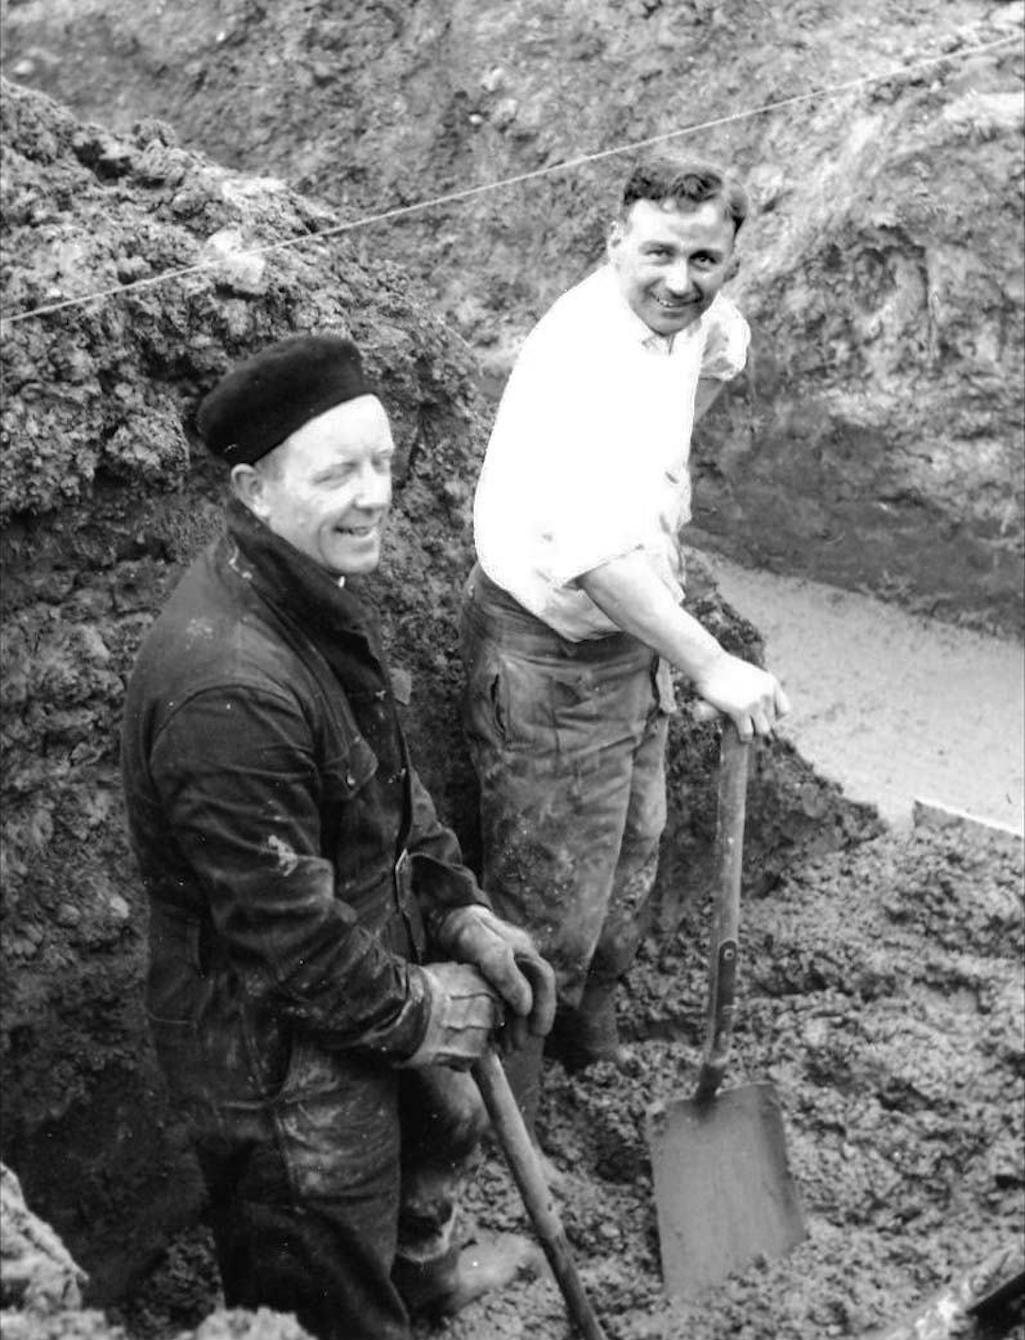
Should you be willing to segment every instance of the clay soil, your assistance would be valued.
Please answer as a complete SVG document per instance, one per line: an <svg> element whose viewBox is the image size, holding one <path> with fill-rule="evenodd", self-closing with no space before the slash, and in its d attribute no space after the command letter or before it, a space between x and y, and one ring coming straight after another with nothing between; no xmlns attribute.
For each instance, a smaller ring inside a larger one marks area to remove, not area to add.
<svg viewBox="0 0 1025 1340"><path fill-rule="evenodd" d="M675 1305L664 1298L644 1114L652 1103L691 1092L700 1055L707 907L691 907L677 932L646 951L623 1002L633 1064L622 1074L605 1065L576 1078L550 1063L540 1125L548 1152L565 1180L558 1201L579 1271L611 1340L803 1340L864 1335L897 1319L972 1266L1022 1241L1023 1000L1020 842L961 831L884 836L793 870L766 896L748 898L745 908L742 1008L727 1085L762 1078L774 1082L784 1110L790 1160L806 1213L809 1239L784 1260L756 1262L695 1305ZM182 1235L119 1319L131 1336L169 1340L215 1306L215 1279L202 1233ZM571 1333L555 1282L543 1276L522 1281L440 1327L416 1332L456 1340L563 1340ZM468 1198L468 1223L483 1231L530 1231L515 1189L497 1153L488 1155ZM261 1326L222 1314L207 1319L202 1340L238 1335L283 1340L286 1325L265 1317ZM1025 1336L1020 1319L985 1333L962 1320L937 1334Z"/></svg>
<svg viewBox="0 0 1025 1340"><path fill-rule="evenodd" d="M695 437L693 534L741 564L879 594L920 612L1018 636L1021 625L1025 454L1022 449L1022 0L864 0L848 5L805 0L435 0L9 0L0 69L123 136L142 118L170 124L184 147L251 174L274 174L347 224L470 188L474 195L352 232L359 254L377 268L386 257L426 284L431 304L474 349L491 390L502 386L521 339L547 305L600 261L608 221L629 159L612 150L672 133L666 147L733 163L753 196L730 291L752 324L754 357ZM863 78L866 86L805 100Z"/></svg>
<svg viewBox="0 0 1025 1340"><path fill-rule="evenodd" d="M312 257L292 248L251 273L236 252L243 242L280 243L336 220L322 203L258 181L236 179L177 144L171 128L148 122L125 140L8 91L8 296L18 308L203 260L217 238L222 268L184 288L140 289L127 304L70 314L50 327L25 322L7 342L9 410L4 673L8 723L4 950L7 973L4 1156L93 1276L92 1311L4 1311L4 1340L130 1336L131 1340L297 1340L292 1320L223 1314L208 1236L192 1212L184 1158L164 1117L137 1014L145 915L117 812L116 735L121 686L139 636L180 569L215 524L214 493L187 441L192 406L227 361L291 330L321 324L351 331L368 348L405 447L382 608L412 690L411 737L441 811L473 845L472 792L456 729L455 604L469 563L468 502L488 419L473 390L479 374L467 348L437 323L414 278L344 245ZM800 1340L869 1336L1025 1233L1022 842L970 830L889 832L818 777L785 739L762 751L750 799L739 1026L726 1084L768 1078L778 1089L809 1239L781 1262L758 1261L691 1307L664 1298L644 1116L653 1102L692 1091L702 1044L708 911L706 882L715 737L676 725L670 821L663 861L662 913L621 1001L632 1066L571 1078L552 1062L539 1124L545 1148L565 1181L558 1200L578 1269L611 1340ZM567 1340L570 1330L556 1284L542 1271L416 1340ZM530 1229L498 1152L490 1150L467 1197L467 1233ZM694 594L698 616L757 656L758 632ZM733 41L724 6L693 5L698 37ZM804 3L779 12L801 30L832 7ZM239 73L224 82L236 104L278 115L264 97L238 97ZM261 5L239 8L265 53ZM1016 20L1021 6L985 6L986 24ZM137 1272L134 1250L151 1234L160 1246ZM963 1316L938 1335L983 1338ZM469 314L462 333L479 338L492 316ZM961 355L951 375L960 387L976 365ZM260 138L243 137L263 163L278 168ZM937 8L915 4L906 10L931 26ZM986 1333L1025 1337L1020 1319ZM1002 218L997 208L975 207L973 218ZM608 6L653 15L662 5ZM547 212L580 223L570 204ZM994 122L987 153L1005 144ZM765 205L769 223L793 211ZM566 276L539 263L547 284ZM233 61L243 36L222 45ZM790 59L808 61L804 38Z"/></svg>

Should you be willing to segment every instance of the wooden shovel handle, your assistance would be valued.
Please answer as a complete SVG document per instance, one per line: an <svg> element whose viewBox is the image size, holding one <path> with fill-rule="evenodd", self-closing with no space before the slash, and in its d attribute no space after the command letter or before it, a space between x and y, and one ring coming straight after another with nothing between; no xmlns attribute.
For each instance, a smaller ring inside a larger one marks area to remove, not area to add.
<svg viewBox="0 0 1025 1340"><path fill-rule="evenodd" d="M715 844L715 880L713 917L709 956L709 997L705 1048L695 1099L711 1100L721 1083L730 1050L734 1023L740 911L740 900L749 752L750 744L741 741L732 722L727 719L722 728L718 782L718 802Z"/></svg>
<svg viewBox="0 0 1025 1340"><path fill-rule="evenodd" d="M605 1334L584 1291L571 1256L567 1239L532 1141L498 1056L490 1049L474 1064L472 1072L490 1116L496 1133L537 1235L563 1295L571 1322L584 1340L606 1340Z"/></svg>

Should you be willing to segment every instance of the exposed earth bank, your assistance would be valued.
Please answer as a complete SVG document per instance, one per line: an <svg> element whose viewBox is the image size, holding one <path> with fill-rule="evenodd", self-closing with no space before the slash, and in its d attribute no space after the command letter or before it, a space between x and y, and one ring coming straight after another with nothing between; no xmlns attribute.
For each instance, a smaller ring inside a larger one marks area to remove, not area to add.
<svg viewBox="0 0 1025 1340"><path fill-rule="evenodd" d="M1025 460L1022 446L1022 71L1022 0L927 0L835 6L800 0L456 0L395 4L329 0L8 0L2 69L124 134L139 117L169 121L187 146L251 173L269 172L330 204L336 225L527 174L527 180L354 231L359 256L373 264L388 256L423 277L439 308L477 350L496 385L525 331L552 299L596 264L627 159L611 150L666 135L668 148L730 160L750 184L756 215L742 234L734 293L754 325L752 364L697 436L695 539L749 564L877 593L926 613L1020 634Z"/></svg>
<svg viewBox="0 0 1025 1340"><path fill-rule="evenodd" d="M294 247L383 192L386 181L346 169L350 203L302 196L274 181L230 172L182 144L163 119L115 133L16 86L3 97L3 282L14 313L184 269L182 278L9 326L4 338L3 565L3 1158L88 1276L83 1311L31 1305L4 1263L5 1334L169 1338L198 1326L217 1298L195 1171L164 1103L139 1011L145 912L124 841L116 755L121 696L136 644L185 563L216 527L221 484L195 446L194 404L230 361L295 328L339 329L362 343L401 441L395 511L382 575L370 585L408 704L411 744L440 807L475 856L475 792L458 730L457 602L470 563L468 505L488 422L473 350L435 317L428 287L353 236ZM889 836L870 807L849 802L781 740L760 751L750 796L743 1009L733 1076L773 1079L780 1090L811 1237L790 1259L730 1282L709 1306L673 1314L661 1296L643 1110L693 1083L701 1028L707 883L714 812L715 731L678 721L671 741L671 804L656 923L624 1008L636 1052L633 1072L569 1079L554 1067L542 1125L552 1158L569 1176L563 1210L583 1275L613 1340L858 1336L1022 1232L1021 845L953 834ZM777 124L774 153L789 166L782 185L758 187L765 216L751 255L797 257L797 270L754 271L745 303L794 365L760 401L750 379L713 419L699 454L699 497L732 497L758 473L738 423L790 422L809 348L826 351L809 436L825 475L802 458L783 482L794 500L790 550L817 565L827 549L806 541L803 476L826 498L833 478L857 504L837 552L868 555L857 579L877 584L879 547L902 535L917 564L889 593L999 627L1017 606L1004 577L1021 541L1013 359L1021 343L1016 291L1005 270L1017 160L1007 156L1015 57L971 66L967 85L943 67L933 83L895 81L887 97L855 101L864 140L834 185L839 216L784 208L789 180L810 182L849 105L809 118L800 135ZM453 56L473 14L499 27L517 11L537 64L539 108L550 78L571 111L600 104L601 134L631 134L637 100L596 99L594 89L613 67L624 81L637 75L613 40L644 31L631 50L656 91L687 87L680 64L747 52L713 95L726 100L756 68L784 75L837 72L817 6L759 7L748 51L732 5L609 5L607 40L572 11L573 39L537 11L457 6L434 35ZM938 196L937 236L955 238L941 255L951 339L918 359L923 270L900 259L914 220L846 221L908 126L953 135L954 156L905 158L962 185ZM447 141L428 116L443 60L427 38L440 12L430 3L403 10L351 5L336 35L356 91L422 39L419 103L377 124L427 138L456 181L491 164L457 98ZM291 124L271 94L297 83L277 61L297 33L324 35L333 13L314 4L302 24L247 2L175 26L166 53L171 87L190 42L231 55L235 114L264 117L264 146ZM599 246L597 190L551 181L538 273L560 288ZM565 1337L563 1305L551 1282L526 1283L449 1325L451 1337ZM885 42L869 8L836 27L861 60L901 50L905 34L938 41L935 6L909 5ZM493 304L466 317L446 290L447 306L477 343L509 348L537 292L509 282ZM696 558L691 607L734 650L762 659L760 632L728 606ZM523 1224L512 1185L493 1158L483 1168L470 1208L484 1228ZM155 25L102 47L145 75L123 88L164 87L145 55L170 18L140 5L132 14ZM1014 30L1021 6L956 4L941 12L986 38ZM20 3L4 12L10 33L42 21L77 42L73 10ZM428 224L410 232L440 287L457 239ZM778 297L837 291L813 330ZM326 130L319 187L352 126L320 110ZM559 157L538 124L509 163ZM587 95L552 76L554 56L588 68ZM253 1319L212 1318L202 1340L249 1334ZM78 11L107 35L128 9L87 5ZM527 212L509 216L508 256L526 256ZM188 86L206 131L228 110L198 98L206 77ZM726 147L753 170L766 144L736 137ZM929 432L940 445L924 471L905 454ZM991 206L963 213L968 168ZM334 74L287 105L305 116ZM286 1340L289 1323L264 1318L264 1340ZM840 270L822 260L831 238L842 239ZM978 95L985 115L944 114ZM968 316L958 275L980 296ZM908 432L897 441L876 427L900 420ZM472 247L499 245L483 221ZM852 405L870 430L848 435ZM786 59L763 62L770 37ZM465 274L491 272L470 253ZM792 524L770 511L766 533ZM108 89L117 69L96 61ZM497 312L511 311L508 346ZM412 199L435 178L404 186Z"/></svg>

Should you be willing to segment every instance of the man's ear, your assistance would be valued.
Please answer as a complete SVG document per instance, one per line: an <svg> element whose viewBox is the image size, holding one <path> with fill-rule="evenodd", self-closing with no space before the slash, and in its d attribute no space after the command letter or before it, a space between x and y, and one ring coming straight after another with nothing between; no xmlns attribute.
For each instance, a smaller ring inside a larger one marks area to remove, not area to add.
<svg viewBox="0 0 1025 1340"><path fill-rule="evenodd" d="M614 253L618 248L623 238L625 231L623 221L616 219L611 222L608 231L606 245L606 254L610 260Z"/></svg>
<svg viewBox="0 0 1025 1340"><path fill-rule="evenodd" d="M265 509L265 503L263 498L264 478L260 471L251 464L243 463L232 467L230 474L230 487L235 497L258 517L262 517Z"/></svg>

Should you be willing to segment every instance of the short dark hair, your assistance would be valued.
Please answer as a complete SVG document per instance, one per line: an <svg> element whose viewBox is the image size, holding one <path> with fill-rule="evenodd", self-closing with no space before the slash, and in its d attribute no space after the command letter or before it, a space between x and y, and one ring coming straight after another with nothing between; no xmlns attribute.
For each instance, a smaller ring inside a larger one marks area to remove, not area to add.
<svg viewBox="0 0 1025 1340"><path fill-rule="evenodd" d="M625 216L636 201L647 200L656 203L670 201L697 206L709 201L721 201L725 215L733 222L735 233L739 231L749 212L749 198L740 183L713 164L699 160L675 160L660 156L646 159L636 165L627 180L622 195L622 211Z"/></svg>

